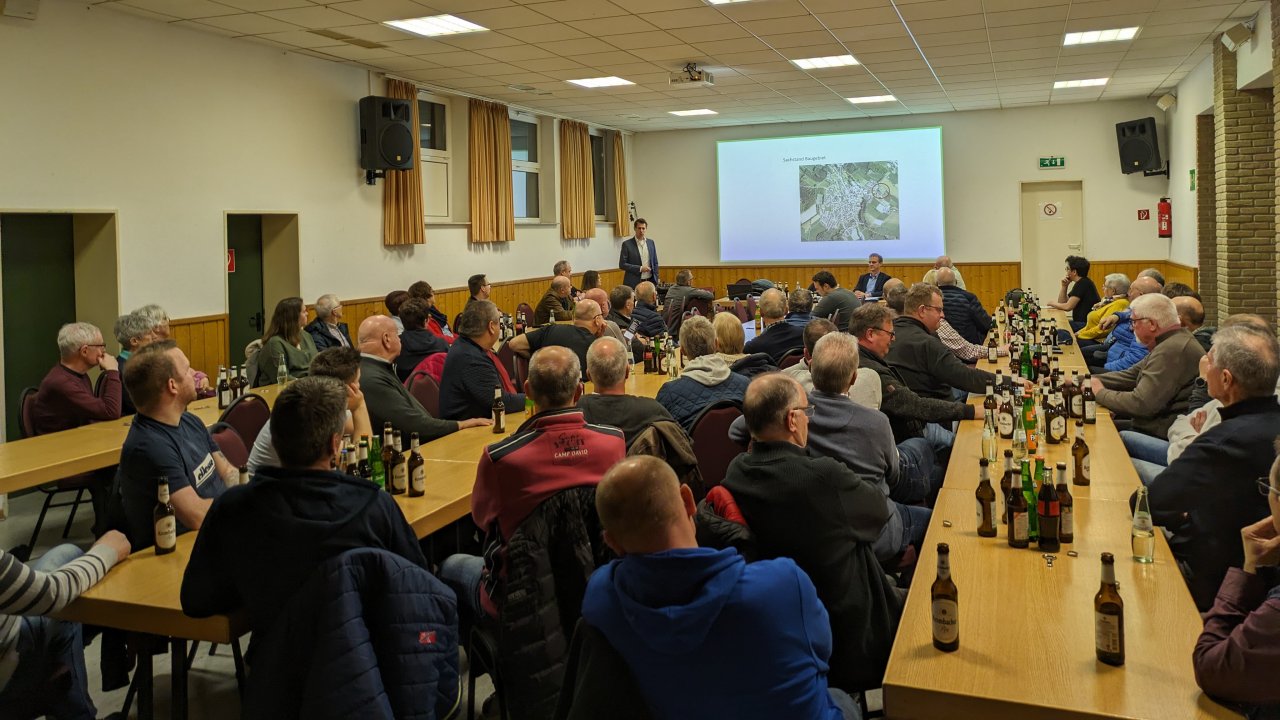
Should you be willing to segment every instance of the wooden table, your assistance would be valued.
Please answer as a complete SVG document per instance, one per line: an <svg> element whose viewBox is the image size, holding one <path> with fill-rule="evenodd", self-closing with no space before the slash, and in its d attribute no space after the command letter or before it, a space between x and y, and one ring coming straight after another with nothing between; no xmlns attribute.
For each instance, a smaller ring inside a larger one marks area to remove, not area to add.
<svg viewBox="0 0 1280 720"><path fill-rule="evenodd" d="M0 444L0 495L38 486L64 478L116 465L133 416L127 416L121 419L99 422L72 429ZM192 402L187 409L211 427L221 415L215 397ZM265 386L251 390L273 405L278 393L277 386Z"/></svg>
<svg viewBox="0 0 1280 720"><path fill-rule="evenodd" d="M884 680L884 707L891 720L1026 718L1057 720L1064 718L1238 718L1237 714L1206 698L1195 683L1190 656L1203 624L1163 536L1158 533L1154 563L1145 566L1132 560L1129 497L1140 484L1109 414L1099 407L1096 424L1084 426L1091 453L1091 486L1070 486L1075 503L1075 542L1063 546L1050 570L1038 549L1016 550L1007 546L1007 526L1001 525L995 539L976 535L975 497L983 420L962 421L912 584ZM1096 662L1093 640L1093 598L1100 584L1100 552L1112 552L1125 608L1126 665L1118 669ZM950 654L932 647L929 588L936 576L936 545L942 541L950 544L952 573L960 593L960 649ZM1045 463L1067 462L1069 479L1073 470L1069 444L1044 444ZM1064 347L1060 365L1082 360L1077 345ZM990 475L997 490L1007 441L999 444L1001 459ZM1076 426L1072 420L1069 440L1074 441ZM982 397L969 399L980 407Z"/></svg>

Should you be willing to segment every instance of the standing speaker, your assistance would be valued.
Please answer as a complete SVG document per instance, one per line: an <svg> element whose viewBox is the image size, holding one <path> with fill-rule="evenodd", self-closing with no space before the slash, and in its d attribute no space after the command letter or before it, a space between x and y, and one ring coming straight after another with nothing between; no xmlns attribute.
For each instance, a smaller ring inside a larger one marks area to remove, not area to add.
<svg viewBox="0 0 1280 720"><path fill-rule="evenodd" d="M383 170L387 169L404 170L413 168L413 151L415 140L412 124L412 110L411 101L377 96L367 96L359 100L360 134L360 167L366 170Z"/></svg>
<svg viewBox="0 0 1280 720"><path fill-rule="evenodd" d="M1136 120L1116 124L1116 132L1120 164L1123 173L1127 174L1151 170L1162 170L1163 166L1158 145L1156 126L1153 116Z"/></svg>

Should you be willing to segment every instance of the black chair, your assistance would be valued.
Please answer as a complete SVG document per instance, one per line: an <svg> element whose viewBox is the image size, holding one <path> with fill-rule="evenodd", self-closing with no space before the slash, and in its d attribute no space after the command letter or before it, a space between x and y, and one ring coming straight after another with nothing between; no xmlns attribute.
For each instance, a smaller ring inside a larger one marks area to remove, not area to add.
<svg viewBox="0 0 1280 720"><path fill-rule="evenodd" d="M268 404L262 396L252 393L246 393L232 402L220 416L218 422L225 423L235 429L246 447L251 448L255 442L262 427L269 421L271 412Z"/></svg>
<svg viewBox="0 0 1280 720"><path fill-rule="evenodd" d="M83 496L93 486L94 478L90 472L55 481L53 484L43 485L37 488L46 495L27 547L29 553L34 550L47 513L52 508L67 507L71 508L62 536L64 539L68 537L80 504L91 502ZM23 438L36 437L33 427L34 398L38 391L35 387L28 387L22 390L20 397L19 430ZM76 494L71 501L53 502L58 495L72 493Z"/></svg>
<svg viewBox="0 0 1280 720"><path fill-rule="evenodd" d="M710 404L700 412L691 425L690 435L698 458L698 465L707 491L719 485L723 480L729 465L736 456L747 449L729 438L729 427L736 418L742 415L741 403L733 400L721 400Z"/></svg>

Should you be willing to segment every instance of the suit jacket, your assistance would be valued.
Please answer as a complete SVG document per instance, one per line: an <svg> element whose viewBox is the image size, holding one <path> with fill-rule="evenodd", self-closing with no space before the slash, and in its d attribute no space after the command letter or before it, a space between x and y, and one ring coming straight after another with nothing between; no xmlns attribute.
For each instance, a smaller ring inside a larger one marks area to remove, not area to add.
<svg viewBox="0 0 1280 720"><path fill-rule="evenodd" d="M548 289L542 297L534 311L533 321L535 326L541 326L556 320L571 320L573 316L571 312L565 309L559 296L555 294L553 290Z"/></svg>
<svg viewBox="0 0 1280 720"><path fill-rule="evenodd" d="M878 275L874 290L872 294L878 297L883 295L884 284L893 278L882 270ZM867 292L867 284L871 276L870 273L864 273L859 278L855 287L855 291Z"/></svg>
<svg viewBox="0 0 1280 720"><path fill-rule="evenodd" d="M624 272L623 284L633 288L642 282L641 273L641 256L637 241L634 236L623 241L620 254L619 266ZM655 243L651 238L647 238L649 258L649 263L651 270L651 280L655 285L659 284L659 266Z"/></svg>

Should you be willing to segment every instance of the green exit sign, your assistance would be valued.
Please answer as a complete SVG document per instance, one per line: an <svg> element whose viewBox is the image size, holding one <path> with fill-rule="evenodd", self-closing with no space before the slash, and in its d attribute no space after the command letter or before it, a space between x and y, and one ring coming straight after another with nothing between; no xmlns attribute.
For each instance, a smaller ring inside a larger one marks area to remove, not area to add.
<svg viewBox="0 0 1280 720"><path fill-rule="evenodd" d="M1066 167L1066 160L1065 157L1039 157L1039 169L1061 169Z"/></svg>

